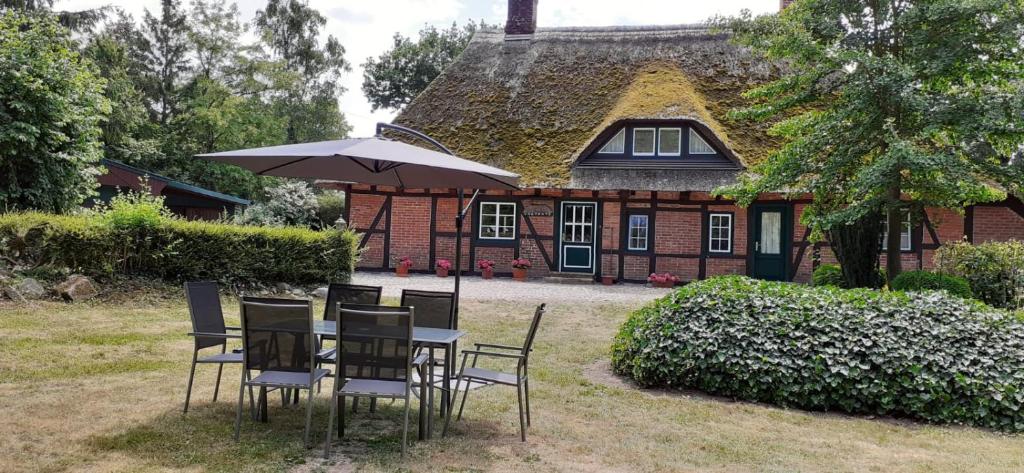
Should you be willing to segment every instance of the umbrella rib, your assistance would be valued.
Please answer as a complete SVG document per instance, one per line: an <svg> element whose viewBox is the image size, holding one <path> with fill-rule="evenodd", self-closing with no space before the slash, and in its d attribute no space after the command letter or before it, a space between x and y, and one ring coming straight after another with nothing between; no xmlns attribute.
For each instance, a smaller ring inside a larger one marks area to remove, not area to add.
<svg viewBox="0 0 1024 473"><path fill-rule="evenodd" d="M512 185L493 177L483 173L479 172L473 171L473 173L485 178L486 178L504 185L507 186L511 187L517 190L521 190L518 186Z"/></svg>
<svg viewBox="0 0 1024 473"><path fill-rule="evenodd" d="M287 166L306 160L311 159L311 155L306 157L300 158L286 163L270 167L270 168L257 172L258 175L262 175L267 172L271 171Z"/></svg>
<svg viewBox="0 0 1024 473"><path fill-rule="evenodd" d="M376 170L372 169L351 156L345 156L353 162L361 167L371 174L376 174L377 172Z"/></svg>

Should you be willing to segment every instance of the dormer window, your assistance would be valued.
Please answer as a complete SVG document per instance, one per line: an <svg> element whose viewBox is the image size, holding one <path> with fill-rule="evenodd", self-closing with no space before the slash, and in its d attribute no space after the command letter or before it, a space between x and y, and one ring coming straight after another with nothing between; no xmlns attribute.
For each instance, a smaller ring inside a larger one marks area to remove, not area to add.
<svg viewBox="0 0 1024 473"><path fill-rule="evenodd" d="M625 150L625 128L618 131L598 152L602 154L622 154Z"/></svg>
<svg viewBox="0 0 1024 473"><path fill-rule="evenodd" d="M669 128L659 128L658 147L658 156L681 156L682 128Z"/></svg>
<svg viewBox="0 0 1024 473"><path fill-rule="evenodd" d="M655 156L655 136L656 128L634 128L633 151L634 156Z"/></svg>
<svg viewBox="0 0 1024 473"><path fill-rule="evenodd" d="M689 128L689 154L716 154L716 152L693 128Z"/></svg>

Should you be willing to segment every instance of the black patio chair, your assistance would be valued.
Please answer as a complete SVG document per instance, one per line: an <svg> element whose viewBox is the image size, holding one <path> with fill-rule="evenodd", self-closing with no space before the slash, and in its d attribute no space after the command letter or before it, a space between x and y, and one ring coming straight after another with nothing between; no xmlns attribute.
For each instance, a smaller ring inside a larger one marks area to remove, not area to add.
<svg viewBox="0 0 1024 473"><path fill-rule="evenodd" d="M446 329L454 329L455 297L454 292L446 292L426 291L406 289L402 291L400 305L406 307L414 307L416 315L414 322L415 327L422 327ZM429 350L431 359L435 359L435 366L444 366L443 376L451 376L451 366L443 365L447 358L447 345L424 345L417 347L420 351L424 349ZM434 350L441 350L445 356L439 359L434 358ZM428 375L434 380L433 365L428 371ZM444 392L442 401L448 401L449 394ZM446 403L442 402L442 413L447 412ZM443 390L443 385L433 385Z"/></svg>
<svg viewBox="0 0 1024 473"><path fill-rule="evenodd" d="M313 328L313 315L312 302L307 300L285 300L270 302L265 299L253 300L244 296L241 301L241 317L243 348L243 371L255 371L259 374L250 378L243 375L239 396L234 437L237 442L239 438L242 416L242 400L245 386L260 388L260 399L265 400L267 389L308 390L304 443L308 446L313 403L313 389L318 381L330 374L329 370L316 368L317 343Z"/></svg>
<svg viewBox="0 0 1024 473"><path fill-rule="evenodd" d="M475 381L513 386L517 389L522 441L526 442L526 429L530 424L530 412L528 388L528 372L529 356L542 317L545 311L545 303L537 307L523 345L515 346L481 343L475 343L475 350L462 350L463 358L452 401L453 406L463 380L467 380L467 388L464 393L457 417L460 421L469 391L469 383ZM515 374L485 369L477 367L477 359L482 356L518 360ZM442 433L442 437L446 436L451 418L450 414L446 419ZM467 369L466 365L469 355L473 355L473 364ZM525 416L524 413L524 395L525 397Z"/></svg>
<svg viewBox="0 0 1024 473"><path fill-rule="evenodd" d="M194 338L194 347L183 412L187 414L197 364L217 364L218 368L213 398L213 402L217 401L224 364L241 364L243 360L241 350L226 351L228 339L241 339L240 333L228 333L228 330L239 331L240 327L228 327L225 323L221 305L218 285L214 282L203 282L185 282L184 288L193 330L188 335ZM199 357L202 349L221 347L220 353Z"/></svg>
<svg viewBox="0 0 1024 473"><path fill-rule="evenodd" d="M414 308L408 307L391 307L375 305L341 304L336 336L339 341L335 362L334 381L324 456L328 457L330 452L335 414L339 415L338 436L344 437L345 408L345 397L375 399L380 398L404 400L404 416L401 454L404 458L408 441L409 414L413 382L413 370L419 371L422 381L426 359L425 355L414 357L412 342L413 334ZM420 412L420 429L425 416L424 406L421 401ZM420 382L420 396L422 400L424 384Z"/></svg>
<svg viewBox="0 0 1024 473"><path fill-rule="evenodd" d="M339 304L356 304L377 305L381 303L382 286L371 286L337 283L331 283L328 288L323 316L323 320L337 321ZM330 364L335 363L333 350L327 349L320 352L322 362ZM324 335L320 337L321 344L324 340L335 340L334 335ZM357 402L352 407L354 413L357 409ZM375 410L375 403L371 402L371 410Z"/></svg>

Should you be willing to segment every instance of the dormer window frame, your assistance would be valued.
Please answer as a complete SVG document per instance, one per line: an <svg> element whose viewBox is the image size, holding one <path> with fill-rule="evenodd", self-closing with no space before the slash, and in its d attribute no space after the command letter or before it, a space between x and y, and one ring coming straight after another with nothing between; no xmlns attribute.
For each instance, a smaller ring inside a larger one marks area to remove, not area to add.
<svg viewBox="0 0 1024 473"><path fill-rule="evenodd" d="M717 137L700 122L692 119L681 118L677 119L626 119L615 122L603 130L588 146L573 166L625 169L633 168L662 169L712 169L721 170L742 169L743 165ZM706 153L690 153L692 136L698 137L714 151ZM622 148L616 147L619 135L624 137ZM678 151L675 144L676 132L679 136ZM641 145L641 152L637 154L637 144ZM653 153L651 140L653 132Z"/></svg>
<svg viewBox="0 0 1024 473"><path fill-rule="evenodd" d="M688 129L687 145L688 147L687 154L692 155L713 155L720 154L702 135L696 128L690 126ZM697 140L711 150L710 152L704 151L694 151L694 138L697 138Z"/></svg>
<svg viewBox="0 0 1024 473"><path fill-rule="evenodd" d="M607 140L597 152L598 154L613 155L620 155L625 154L627 148L626 145L626 138L625 138L627 127L623 125L612 137ZM610 151L606 150L615 140L621 138L621 151Z"/></svg>
<svg viewBox="0 0 1024 473"><path fill-rule="evenodd" d="M670 157L682 157L682 148L684 140L683 135L683 129L691 129L693 128L680 126L661 126L657 127L657 139L656 148L657 156ZM667 131L674 131L678 132L678 140L676 146L676 150L674 153L666 152L662 152L662 141L663 137L662 134Z"/></svg>
<svg viewBox="0 0 1024 473"><path fill-rule="evenodd" d="M657 157L657 144L658 126L636 126L632 128L633 139L632 142L632 156L639 157ZM636 142L637 144L637 133L640 131L650 131L652 134L651 153L643 153L637 152Z"/></svg>

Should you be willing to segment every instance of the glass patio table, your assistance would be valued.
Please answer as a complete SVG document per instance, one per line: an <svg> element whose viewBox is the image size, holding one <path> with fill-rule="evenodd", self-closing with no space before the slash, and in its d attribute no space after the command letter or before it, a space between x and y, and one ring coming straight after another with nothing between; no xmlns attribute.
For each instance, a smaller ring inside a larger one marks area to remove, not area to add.
<svg viewBox="0 0 1024 473"><path fill-rule="evenodd" d="M451 410L448 404L451 397L451 374L450 370L453 365L454 349L455 342L467 334L463 331L447 329L424 327L413 327L413 340L414 344L426 347L446 347L443 367L441 417L451 415ZM336 321L330 320L315 320L314 325L314 332L318 335L336 335L337 331ZM421 430L420 439L431 438L433 429L433 389L429 389L427 401L431 411L426 420L425 436ZM430 356L429 365L432 378L434 363L433 350L428 350Z"/></svg>

